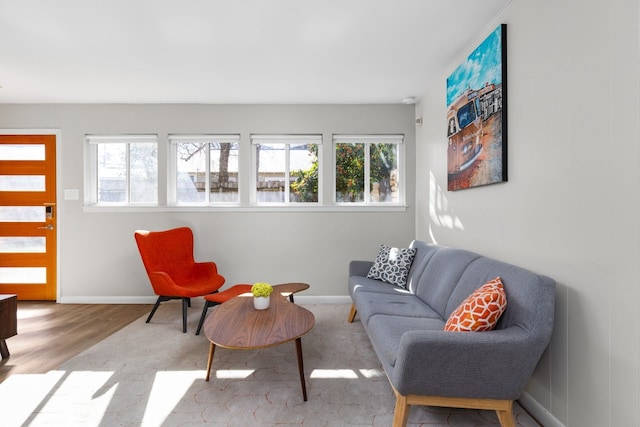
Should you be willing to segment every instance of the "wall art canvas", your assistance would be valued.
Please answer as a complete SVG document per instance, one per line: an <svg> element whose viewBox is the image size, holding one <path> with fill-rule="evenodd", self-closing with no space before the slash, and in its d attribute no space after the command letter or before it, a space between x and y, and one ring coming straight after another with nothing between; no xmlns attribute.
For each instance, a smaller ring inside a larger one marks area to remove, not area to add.
<svg viewBox="0 0 640 427"><path fill-rule="evenodd" d="M501 24L454 70L447 80L447 124L448 146L447 164L448 178L448 190L457 190L507 181L507 121L506 60L506 24Z"/></svg>

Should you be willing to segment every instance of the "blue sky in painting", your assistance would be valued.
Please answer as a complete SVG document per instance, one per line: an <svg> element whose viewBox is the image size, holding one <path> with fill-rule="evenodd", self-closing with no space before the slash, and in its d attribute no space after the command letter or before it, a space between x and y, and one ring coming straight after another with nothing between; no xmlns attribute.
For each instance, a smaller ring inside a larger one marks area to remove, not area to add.
<svg viewBox="0 0 640 427"><path fill-rule="evenodd" d="M467 57L465 62L456 68L447 80L447 106L457 99L467 88L478 89L482 87L487 83L493 83L498 84L502 83L501 52L501 27L499 26Z"/></svg>

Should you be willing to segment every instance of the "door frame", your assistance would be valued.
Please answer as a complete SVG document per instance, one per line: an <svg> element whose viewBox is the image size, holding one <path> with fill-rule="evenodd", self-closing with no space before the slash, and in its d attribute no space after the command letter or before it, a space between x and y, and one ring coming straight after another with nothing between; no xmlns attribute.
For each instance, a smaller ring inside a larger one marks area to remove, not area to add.
<svg viewBox="0 0 640 427"><path fill-rule="evenodd" d="M55 162L56 168L56 187L55 191L56 197L56 217L57 215L56 234L56 302L60 302L61 292L61 282L60 277L61 273L60 258L61 260L60 251L61 242L60 223L60 219L63 213L59 197L61 193L59 190L61 181L61 148L62 142L61 133L61 129L49 128L36 128L32 129L26 128L15 129L7 128L0 128L0 135L55 135L56 139L56 158Z"/></svg>

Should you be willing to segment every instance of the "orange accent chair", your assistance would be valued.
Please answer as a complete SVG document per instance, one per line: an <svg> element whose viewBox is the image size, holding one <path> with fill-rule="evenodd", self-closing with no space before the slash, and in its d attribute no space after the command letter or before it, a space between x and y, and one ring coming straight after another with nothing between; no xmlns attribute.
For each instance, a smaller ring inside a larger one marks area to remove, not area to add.
<svg viewBox="0 0 640 427"><path fill-rule="evenodd" d="M146 321L148 324L162 302L174 299L182 299L183 333L187 330L187 307L190 306L191 298L203 296L208 294L229 295L244 289L233 287L222 292L218 292L219 288L225 283L225 278L217 272L217 265L213 262L195 262L193 254L194 239L192 230L186 226L164 231L154 231L138 230L133 233L144 265L154 291L158 298Z"/></svg>

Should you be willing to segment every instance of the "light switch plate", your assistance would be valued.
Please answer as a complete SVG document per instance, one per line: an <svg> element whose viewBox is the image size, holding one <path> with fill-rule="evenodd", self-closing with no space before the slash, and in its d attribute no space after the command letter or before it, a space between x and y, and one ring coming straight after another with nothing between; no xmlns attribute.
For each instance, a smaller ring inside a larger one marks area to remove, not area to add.
<svg viewBox="0 0 640 427"><path fill-rule="evenodd" d="M65 189L64 192L64 199L67 200L78 200L79 198L79 190L75 189Z"/></svg>

